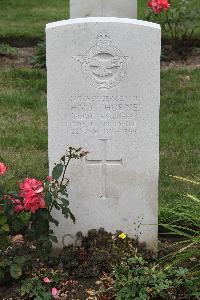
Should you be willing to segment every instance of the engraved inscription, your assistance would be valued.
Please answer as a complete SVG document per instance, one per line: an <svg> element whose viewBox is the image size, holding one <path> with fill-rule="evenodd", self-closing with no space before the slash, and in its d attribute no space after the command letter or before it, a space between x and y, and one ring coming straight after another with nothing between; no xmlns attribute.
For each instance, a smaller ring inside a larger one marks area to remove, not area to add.
<svg viewBox="0 0 200 300"><path fill-rule="evenodd" d="M120 83L124 79L126 71L127 65L126 66L127 57L123 55L121 51L114 46L109 36L106 32L102 32L97 35L95 46L91 47L86 55L81 56L76 56L77 61L81 63L81 67L83 76L88 83L93 87L97 89L106 90L114 87Z"/></svg>
<svg viewBox="0 0 200 300"><path fill-rule="evenodd" d="M101 197L102 199L106 199L108 198L107 189L107 167L108 165L117 166L122 166L122 158L118 160L107 160L107 139L100 139L101 143L102 141L103 151L103 158L100 160L90 160L86 159L86 163L89 165L94 166L101 165L102 167L102 193Z"/></svg>
<svg viewBox="0 0 200 300"><path fill-rule="evenodd" d="M72 131L71 133L75 135L82 134L87 135L91 135L95 136L100 135L104 137L110 136L118 134L134 134L136 131L136 125L138 109L138 97L136 96L129 97L125 96L83 96L73 97L73 96L66 100L69 105L71 117L70 116L71 121L69 127Z"/></svg>

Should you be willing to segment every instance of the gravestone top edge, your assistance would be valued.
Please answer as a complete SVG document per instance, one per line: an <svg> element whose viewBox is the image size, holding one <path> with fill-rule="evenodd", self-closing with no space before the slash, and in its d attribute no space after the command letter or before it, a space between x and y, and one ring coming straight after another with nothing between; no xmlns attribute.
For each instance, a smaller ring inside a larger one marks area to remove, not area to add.
<svg viewBox="0 0 200 300"><path fill-rule="evenodd" d="M128 18L132 18L137 19L137 0L83 0L70 0L70 18L72 19L76 18L95 17L113 17Z"/></svg>
<svg viewBox="0 0 200 300"><path fill-rule="evenodd" d="M79 24L90 23L112 23L129 24L142 26L147 27L152 27L152 28L161 30L161 28L159 24L141 20L126 18L106 17L90 17L86 18L80 18L64 20L59 21L46 24L46 30L50 29L67 25Z"/></svg>

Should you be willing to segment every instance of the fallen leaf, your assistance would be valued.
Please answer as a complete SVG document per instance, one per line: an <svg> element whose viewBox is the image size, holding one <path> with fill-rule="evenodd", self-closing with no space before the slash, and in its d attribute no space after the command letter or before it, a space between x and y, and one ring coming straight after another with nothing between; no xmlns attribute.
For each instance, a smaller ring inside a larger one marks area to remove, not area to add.
<svg viewBox="0 0 200 300"><path fill-rule="evenodd" d="M94 296L95 294L94 290L90 289L88 289L86 290L87 294L89 294L90 296Z"/></svg>

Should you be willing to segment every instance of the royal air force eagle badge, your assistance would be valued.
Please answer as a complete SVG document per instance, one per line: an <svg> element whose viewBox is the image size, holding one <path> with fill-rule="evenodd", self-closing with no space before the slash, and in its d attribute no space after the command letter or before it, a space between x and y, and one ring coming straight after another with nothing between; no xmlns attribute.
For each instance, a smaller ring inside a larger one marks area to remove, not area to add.
<svg viewBox="0 0 200 300"><path fill-rule="evenodd" d="M107 90L116 86L124 79L126 73L127 65L126 66L127 60L127 56L124 56L121 51L114 46L109 35L105 32L100 32L97 37L95 45L89 49L86 55L80 55L75 57L78 62L80 62L83 76L88 83L93 87L97 89Z"/></svg>

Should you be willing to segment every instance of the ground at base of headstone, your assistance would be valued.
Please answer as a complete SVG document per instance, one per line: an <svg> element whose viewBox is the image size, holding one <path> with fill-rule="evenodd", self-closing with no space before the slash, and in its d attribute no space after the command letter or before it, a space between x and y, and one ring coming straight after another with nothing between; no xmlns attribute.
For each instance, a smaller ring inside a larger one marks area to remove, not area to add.
<svg viewBox="0 0 200 300"><path fill-rule="evenodd" d="M147 251L144 244L140 244L136 241L127 237L123 232L118 232L114 235L102 229L99 230L91 230L87 237L83 237L82 246L78 247L71 246L65 247L58 257L52 257L44 262L36 256L34 249L34 245L30 244L24 246L23 243L14 245L13 248L9 248L6 253L7 257L30 254L32 259L24 268L22 276L17 281L7 277L5 281L0 283L0 300L15 300L44 299L42 298L35 298L26 293L22 294L21 291L26 290L26 286L22 287L27 279L33 279L37 278L44 286L49 284L52 288L55 284L59 291L59 300L115 300L114 292L112 292L114 284L113 273L113 266L118 265L127 258L139 257L139 261L143 257L145 263L144 267L152 266L158 262L158 259L163 257L172 251L178 250L178 244L176 239L172 240L166 238L159 241L159 251L157 260L152 258L151 252ZM172 290L172 299L181 299L176 294L176 290ZM44 283L45 278L51 282ZM155 297L150 299L164 299ZM105 289L107 292L99 292ZM143 265L143 261L141 261L141 268Z"/></svg>
<svg viewBox="0 0 200 300"><path fill-rule="evenodd" d="M170 45L165 45L163 47L161 59L161 69L192 69L198 67L200 67L200 47L194 47L190 49L189 55L183 55L176 53L171 49ZM36 52L36 47L18 47L20 48L15 48L17 49L17 53L14 57L6 55L0 55L0 68L2 69L13 68L33 68L33 66L32 62Z"/></svg>

